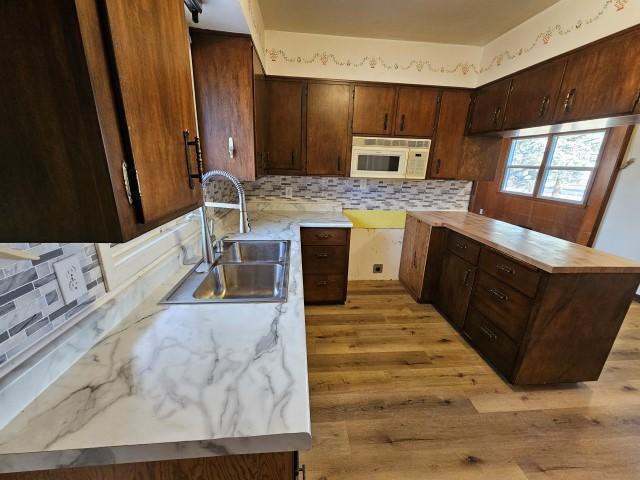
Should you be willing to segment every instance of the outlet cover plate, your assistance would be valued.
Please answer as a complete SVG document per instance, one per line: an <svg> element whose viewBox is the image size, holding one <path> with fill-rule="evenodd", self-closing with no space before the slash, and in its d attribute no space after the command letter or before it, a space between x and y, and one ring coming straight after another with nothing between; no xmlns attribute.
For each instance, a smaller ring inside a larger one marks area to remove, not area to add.
<svg viewBox="0 0 640 480"><path fill-rule="evenodd" d="M76 254L55 263L53 266L65 304L67 304L79 298L87 292L87 288L83 273L80 264L79 258Z"/></svg>

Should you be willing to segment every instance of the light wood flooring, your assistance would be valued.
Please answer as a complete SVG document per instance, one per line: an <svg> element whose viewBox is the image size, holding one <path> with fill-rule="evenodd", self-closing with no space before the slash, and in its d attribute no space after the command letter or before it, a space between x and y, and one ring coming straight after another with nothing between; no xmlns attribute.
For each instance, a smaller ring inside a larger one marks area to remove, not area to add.
<svg viewBox="0 0 640 480"><path fill-rule="evenodd" d="M348 303L343 306L315 306L306 308L313 446L309 452L301 452L301 462L306 464L308 480L518 479L615 480L640 479L640 304L633 303L599 382L529 388L508 386L432 307L415 303L398 282L352 282L349 287Z"/></svg>

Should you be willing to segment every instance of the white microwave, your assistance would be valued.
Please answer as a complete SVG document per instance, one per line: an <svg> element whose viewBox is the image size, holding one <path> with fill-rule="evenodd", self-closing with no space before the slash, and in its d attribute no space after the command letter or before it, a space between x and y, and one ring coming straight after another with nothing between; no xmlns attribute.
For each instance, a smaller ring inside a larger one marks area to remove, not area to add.
<svg viewBox="0 0 640 480"><path fill-rule="evenodd" d="M353 137L351 160L351 177L363 178L414 179L425 180L428 162L431 140L424 139L389 138L367 137Z"/></svg>

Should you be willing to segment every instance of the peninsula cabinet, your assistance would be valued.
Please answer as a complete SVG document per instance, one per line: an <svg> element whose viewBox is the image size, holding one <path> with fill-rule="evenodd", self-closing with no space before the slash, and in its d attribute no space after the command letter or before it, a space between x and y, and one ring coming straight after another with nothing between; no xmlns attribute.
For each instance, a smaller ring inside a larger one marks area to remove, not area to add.
<svg viewBox="0 0 640 480"><path fill-rule="evenodd" d="M513 384L568 383L597 380L599 376L640 281L640 264L506 223L466 212L411 212L407 218L400 271L401 281L416 301L431 302L440 312L494 368ZM408 275L407 270L418 272L415 276Z"/></svg>
<svg viewBox="0 0 640 480"><path fill-rule="evenodd" d="M268 110L266 150L264 154L264 168L266 174L287 175L303 175L305 170L305 156L304 139L306 131L306 82L290 80L274 80L268 79L267 84Z"/></svg>
<svg viewBox="0 0 640 480"><path fill-rule="evenodd" d="M250 36L190 29L191 44L198 122L205 170L220 169L230 172L241 180L254 181L261 172L265 145L260 145L260 139L264 132L258 131L256 127L266 128L265 122L260 121L265 112L259 111L260 107L266 108L264 99L255 97L261 94L266 94L266 89L258 88L260 79L264 79L264 72L252 42Z"/></svg>
<svg viewBox="0 0 640 480"><path fill-rule="evenodd" d="M501 130L503 120L508 98L512 80L511 78L506 78L479 88L475 92L471 107L470 120L467 132L471 134L488 132Z"/></svg>
<svg viewBox="0 0 640 480"><path fill-rule="evenodd" d="M640 101L640 27L615 36L578 51L568 57L568 62L555 112L554 121L558 123L596 118L639 113L638 105Z"/></svg>
<svg viewBox="0 0 640 480"><path fill-rule="evenodd" d="M351 134L350 126L351 112L351 96L352 86L348 84L309 82L307 98L306 161L306 169L307 175L314 175L347 176L350 168Z"/></svg>
<svg viewBox="0 0 640 480"><path fill-rule="evenodd" d="M0 113L3 127L0 131L3 162L0 178L2 221L0 225L0 242L123 242L201 205L198 165L196 158L196 125L187 31L182 0L157 1L152 0L126 1L64 0L45 2L34 0L9 0L0 2Z"/></svg>
<svg viewBox="0 0 640 480"><path fill-rule="evenodd" d="M203 458L171 460L85 467L63 468L49 470L0 474L0 480L177 480L302 480L300 473L305 470L298 465L298 452L271 453L217 456Z"/></svg>

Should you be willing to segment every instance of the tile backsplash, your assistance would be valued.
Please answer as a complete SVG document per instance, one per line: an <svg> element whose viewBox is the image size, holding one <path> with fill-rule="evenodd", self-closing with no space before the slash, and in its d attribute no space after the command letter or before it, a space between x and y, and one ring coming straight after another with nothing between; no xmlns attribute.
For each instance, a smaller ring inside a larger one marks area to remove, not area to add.
<svg viewBox="0 0 640 480"><path fill-rule="evenodd" d="M422 209L467 210L472 183L467 181L442 180L406 181L401 180L371 179L364 180L352 178L329 177L287 176L265 176L253 182L243 182L248 199L270 199L274 197L285 197L288 189L294 198L317 200L330 200L340 202L343 208L369 210L377 209L384 210L417 210Z"/></svg>
<svg viewBox="0 0 640 480"><path fill-rule="evenodd" d="M40 260L12 260L0 259L0 365L14 358L40 339L49 335L88 307L94 301L105 294L103 278L94 243L72 244L47 243L42 244L16 243L14 244L0 244L2 246L24 250L39 256ZM52 264L72 255L78 256L88 291L81 298L65 304Z"/></svg>

